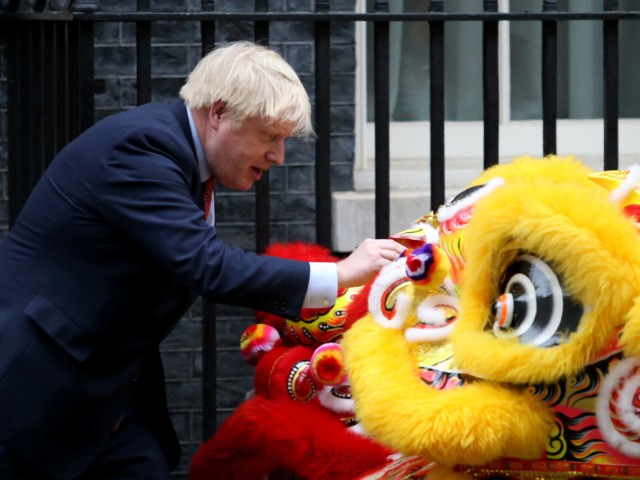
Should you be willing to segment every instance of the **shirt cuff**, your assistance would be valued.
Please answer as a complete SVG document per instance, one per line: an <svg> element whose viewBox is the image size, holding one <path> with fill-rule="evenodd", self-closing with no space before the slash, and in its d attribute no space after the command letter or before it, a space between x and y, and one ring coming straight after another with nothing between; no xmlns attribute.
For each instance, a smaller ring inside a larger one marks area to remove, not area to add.
<svg viewBox="0 0 640 480"><path fill-rule="evenodd" d="M310 262L310 273L308 286L302 307L307 308L316 309L332 307L335 303L337 298L338 284L338 276L337 265L333 262Z"/></svg>

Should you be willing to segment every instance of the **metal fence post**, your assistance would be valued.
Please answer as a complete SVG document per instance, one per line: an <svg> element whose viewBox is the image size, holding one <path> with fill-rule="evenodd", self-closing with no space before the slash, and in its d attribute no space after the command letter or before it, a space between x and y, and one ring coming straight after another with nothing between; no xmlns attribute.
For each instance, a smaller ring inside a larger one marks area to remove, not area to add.
<svg viewBox="0 0 640 480"><path fill-rule="evenodd" d="M390 221L389 217L390 211L390 138L389 73L389 23L387 19L383 18L374 22L374 79L375 101L375 211L375 238L385 238L389 236L390 228ZM375 13L389 13L389 2L384 0L375 0Z"/></svg>
<svg viewBox="0 0 640 480"><path fill-rule="evenodd" d="M619 161L618 140L619 102L619 20L603 20L603 58L604 90L603 94L604 102L604 170L617 170ZM604 0L604 11L618 11L618 0Z"/></svg>
<svg viewBox="0 0 640 480"><path fill-rule="evenodd" d="M331 93L330 83L331 81L330 22L316 20L315 25L315 127L317 136L315 154L316 158L315 171L316 213L316 242L330 248L332 239L331 220ZM327 13L330 9L330 2L326 0L316 0L316 13Z"/></svg>
<svg viewBox="0 0 640 480"><path fill-rule="evenodd" d="M445 154L445 89L444 66L444 21L431 21L429 25L429 43L430 102L430 186L431 208L434 212L445 202L445 166L444 162ZM443 0L432 0L430 7L430 12L443 12Z"/></svg>
<svg viewBox="0 0 640 480"><path fill-rule="evenodd" d="M484 20L483 25L483 98L484 132L484 169L499 163L499 76L498 53L498 22L494 20ZM498 12L497 0L484 0L484 12Z"/></svg>
<svg viewBox="0 0 640 480"><path fill-rule="evenodd" d="M542 104L543 126L543 155L555 154L557 150L556 130L557 114L557 21L553 20L542 21ZM543 12L549 12L556 11L557 7L557 0L544 0L543 5Z"/></svg>
<svg viewBox="0 0 640 480"><path fill-rule="evenodd" d="M261 179L255 185L255 204L256 226L255 236L256 252L263 253L269 244L271 235L270 222L270 176L268 171L264 171ZM267 46L269 45L269 21L255 21L254 38L255 42ZM255 12L269 12L269 0L255 0Z"/></svg>

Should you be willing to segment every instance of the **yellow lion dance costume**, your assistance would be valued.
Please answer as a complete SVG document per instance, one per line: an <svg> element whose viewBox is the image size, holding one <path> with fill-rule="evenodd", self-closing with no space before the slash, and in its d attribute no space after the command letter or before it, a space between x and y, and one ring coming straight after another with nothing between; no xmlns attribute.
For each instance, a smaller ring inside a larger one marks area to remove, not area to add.
<svg viewBox="0 0 640 480"><path fill-rule="evenodd" d="M367 313L346 334L342 344L357 415L366 432L404 456L399 463L419 460L422 475L393 478L502 478L640 478L640 238L633 215L640 200L635 188L640 180L640 170L595 173L572 158L525 158L488 169L461 194L415 228L423 234L423 245L384 269L370 288ZM392 478L381 472L366 478Z"/></svg>

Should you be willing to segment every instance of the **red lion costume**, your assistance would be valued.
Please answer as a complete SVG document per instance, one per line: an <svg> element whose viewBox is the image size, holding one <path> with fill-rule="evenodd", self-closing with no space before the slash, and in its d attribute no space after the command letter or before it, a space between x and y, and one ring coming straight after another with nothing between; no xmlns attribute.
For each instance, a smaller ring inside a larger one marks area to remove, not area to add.
<svg viewBox="0 0 640 480"><path fill-rule="evenodd" d="M190 472L192 480L262 480L267 476L274 478L284 474L311 480L350 480L387 463L391 451L360 434L353 412L350 390L343 367L341 350L337 342L349 326L343 311L356 291L341 291L335 307L322 311L304 310L299 318L291 320L259 312L255 315L262 323L249 327L241 339L241 351L246 360L255 366L255 395L241 404L222 424L214 436L202 444L194 456ZM337 261L326 248L320 246L297 243L271 246L267 254L310 261Z"/></svg>

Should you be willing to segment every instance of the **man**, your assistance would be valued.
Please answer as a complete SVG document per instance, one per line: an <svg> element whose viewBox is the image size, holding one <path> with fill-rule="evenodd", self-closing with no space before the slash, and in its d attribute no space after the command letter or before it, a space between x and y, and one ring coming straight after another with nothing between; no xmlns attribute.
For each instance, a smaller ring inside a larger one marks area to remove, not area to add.
<svg viewBox="0 0 640 480"><path fill-rule="evenodd" d="M338 288L364 283L403 250L391 240L367 240L349 257L336 264L311 264L261 256L229 247L217 237L211 206L203 213L203 182L211 179L227 188L247 190L272 166L284 163L284 140L291 135L312 135L309 99L291 67L274 51L244 41L214 50L199 63L180 92L184 102L146 105L102 120L61 150L36 186L0 251L0 479L166 479L179 458L179 447L167 412L159 344L171 331L198 294L217 301L295 317L303 307L332 305Z"/></svg>

